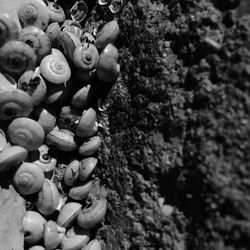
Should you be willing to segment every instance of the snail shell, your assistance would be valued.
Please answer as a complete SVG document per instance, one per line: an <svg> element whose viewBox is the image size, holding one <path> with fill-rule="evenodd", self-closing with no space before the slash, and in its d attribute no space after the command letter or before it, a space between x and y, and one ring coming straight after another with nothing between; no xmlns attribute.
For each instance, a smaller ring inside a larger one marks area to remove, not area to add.
<svg viewBox="0 0 250 250"><path fill-rule="evenodd" d="M1 128L0 131L0 154L8 145L6 138L6 136L3 130Z"/></svg>
<svg viewBox="0 0 250 250"><path fill-rule="evenodd" d="M78 160L74 160L66 167L63 178L64 179L64 183L68 186L74 186L78 178L79 174L80 162Z"/></svg>
<svg viewBox="0 0 250 250"><path fill-rule="evenodd" d="M88 197L89 193L91 189L94 185L94 182L92 181L87 181L89 182L81 183L73 187L69 190L68 196L73 199L79 201L80 201Z"/></svg>
<svg viewBox="0 0 250 250"><path fill-rule="evenodd" d="M12 17L7 13L0 13L0 46L1 46L8 40L15 40L17 39L19 34L17 25L16 24Z"/></svg>
<svg viewBox="0 0 250 250"><path fill-rule="evenodd" d="M74 21L71 19L66 19L61 26L61 29L62 31L65 27L70 26L75 26L81 29L82 29L81 24L78 22Z"/></svg>
<svg viewBox="0 0 250 250"><path fill-rule="evenodd" d="M69 25L62 29L63 32L69 32L73 34L80 39L82 34L82 28L79 27L74 25Z"/></svg>
<svg viewBox="0 0 250 250"><path fill-rule="evenodd" d="M112 43L108 43L110 44L106 45L102 52L102 54L106 54L113 57L115 60L116 61L118 60L119 54L117 49Z"/></svg>
<svg viewBox="0 0 250 250"><path fill-rule="evenodd" d="M0 119L9 121L12 120L17 117L24 116L29 116L32 110L32 99L29 95L22 91L18 89L14 89L3 90L5 91L0 91Z"/></svg>
<svg viewBox="0 0 250 250"><path fill-rule="evenodd" d="M27 250L44 250L46 249L42 246L36 245L37 246L33 246Z"/></svg>
<svg viewBox="0 0 250 250"><path fill-rule="evenodd" d="M71 226L78 215L81 212L82 206L80 203L74 202L71 202L67 203L62 207L60 212L57 218L57 224L62 227L67 228Z"/></svg>
<svg viewBox="0 0 250 250"><path fill-rule="evenodd" d="M22 29L19 36L19 40L24 42L30 46L32 48L33 48L37 56L37 60L38 64L40 62L42 58L51 53L51 45L50 40L46 33L44 31L37 27L33 26L29 26Z"/></svg>
<svg viewBox="0 0 250 250"><path fill-rule="evenodd" d="M83 87L75 93L71 100L71 104L75 107L80 108L84 108L91 100L92 94L91 90L91 86L90 84L88 85Z"/></svg>
<svg viewBox="0 0 250 250"><path fill-rule="evenodd" d="M58 57L62 60L63 60L67 61L65 57L61 51L55 48L52 48L52 50L51 54Z"/></svg>
<svg viewBox="0 0 250 250"><path fill-rule="evenodd" d="M54 128L53 130L48 133L46 137L46 141L47 145L50 145L55 148L63 151L70 152L71 152L77 149L78 145L79 145L76 139L75 138L74 133L71 132L71 131L63 129L59 130Z"/></svg>
<svg viewBox="0 0 250 250"><path fill-rule="evenodd" d="M17 87L17 83L15 79L10 75L5 73L1 74L6 78L9 83L15 88ZM1 84L2 86L2 83Z"/></svg>
<svg viewBox="0 0 250 250"><path fill-rule="evenodd" d="M112 20L104 25L101 30L97 33L96 39L96 43L95 44L98 49L101 50L108 44L111 43L115 43L116 40L120 32L119 26L116 20Z"/></svg>
<svg viewBox="0 0 250 250"><path fill-rule="evenodd" d="M23 146L26 150L31 151L37 150L43 143L45 136L44 130L43 129L39 123L29 118L25 117L21 117L13 120L9 125L7 131L9 137L11 142L15 145Z"/></svg>
<svg viewBox="0 0 250 250"><path fill-rule="evenodd" d="M44 180L45 179L43 171L37 166L31 163L25 162L20 165L20 166L16 171L14 175L13 180L14 185L17 189L22 195L27 195L35 193L41 190L43 186Z"/></svg>
<svg viewBox="0 0 250 250"><path fill-rule="evenodd" d="M40 65L40 70L41 74L44 78L47 81L54 84L61 84L66 82L70 79L71 73L70 67L69 66L66 60L65 61L63 60L59 57L52 55L48 55L43 58Z"/></svg>
<svg viewBox="0 0 250 250"><path fill-rule="evenodd" d="M49 23L49 12L47 7L44 1L42 0L24 0L21 5L18 12L18 16L21 23L24 27L32 25L44 30L46 29Z"/></svg>
<svg viewBox="0 0 250 250"><path fill-rule="evenodd" d="M64 22L66 17L65 16L64 10L56 3L54 2L48 2L48 6L50 22L55 22L62 23Z"/></svg>
<svg viewBox="0 0 250 250"><path fill-rule="evenodd" d="M92 157L88 157L80 161L79 175L79 179L82 181L84 181L89 177L90 177L93 172L95 169L97 165L98 161L96 158Z"/></svg>
<svg viewBox="0 0 250 250"><path fill-rule="evenodd" d="M28 153L26 149L22 147L18 146L9 146L11 147L7 147L2 151L0 153L0 173L3 172L11 170L12 168L17 166L21 164L26 158Z"/></svg>
<svg viewBox="0 0 250 250"><path fill-rule="evenodd" d="M45 178L42 189L39 191L38 195L38 199L36 203L36 206L39 212L44 215L49 215L56 211L57 208L59 204L59 192L56 185L51 181Z"/></svg>
<svg viewBox="0 0 250 250"><path fill-rule="evenodd" d="M85 156L89 156L95 154L99 148L101 144L101 138L98 136L94 136L92 137L87 140L80 146L78 150L81 155Z"/></svg>
<svg viewBox="0 0 250 250"><path fill-rule="evenodd" d="M83 1L77 1L72 7L69 11L70 13L70 15L72 19L73 20L80 23L81 22L82 22L87 15L88 11L88 5Z"/></svg>
<svg viewBox="0 0 250 250"><path fill-rule="evenodd" d="M90 241L86 246L81 249L82 250L100 250L102 249L101 246L100 242L96 239L94 239Z"/></svg>
<svg viewBox="0 0 250 250"><path fill-rule="evenodd" d="M50 24L49 25L46 30L46 33L50 41L52 47L56 47L56 42L58 34L61 32L60 26L58 22L54 22Z"/></svg>
<svg viewBox="0 0 250 250"><path fill-rule="evenodd" d="M36 66L37 58L37 57L34 51L30 46L25 43L21 41L8 41L1 47L0 48L0 62L1 60L0 68L2 71L8 74L13 74L19 76L28 70L34 70Z"/></svg>
<svg viewBox="0 0 250 250"><path fill-rule="evenodd" d="M46 248L46 250L51 250L57 247L61 242L65 234L66 230L65 228L61 227L58 226L54 221L50 220L46 223L44 230L44 244Z"/></svg>
<svg viewBox="0 0 250 250"><path fill-rule="evenodd" d="M81 70L86 71L90 71L94 69L95 69L96 66L99 58L99 54L96 48L93 44L86 43L82 43L74 50L73 59L73 61L76 67Z"/></svg>
<svg viewBox="0 0 250 250"><path fill-rule="evenodd" d="M82 228L89 229L94 227L100 223L103 219L106 213L107 207L107 203L106 199L100 199L92 198L90 206L88 206L82 209L82 210L77 217L77 222Z"/></svg>
<svg viewBox="0 0 250 250"><path fill-rule="evenodd" d="M92 108L90 108L84 112L76 128L76 135L82 138L85 137L89 137L95 135L98 131L97 120L97 116L95 110Z"/></svg>
<svg viewBox="0 0 250 250"><path fill-rule="evenodd" d="M22 90L32 97L33 106L34 105L39 105L44 100L46 96L47 88L46 84L44 80L39 73L37 73L33 71L27 71L23 73L23 74L19 79L18 81L17 88Z"/></svg>
<svg viewBox="0 0 250 250"><path fill-rule="evenodd" d="M23 219L22 224L23 230L25 237L24 239L26 244L31 245L33 245L39 242L43 237L44 227L46 223L46 221L39 213L32 211L27 211Z"/></svg>
<svg viewBox="0 0 250 250"><path fill-rule="evenodd" d="M62 250L78 250L85 246L88 242L90 238L90 230L87 230L82 228L77 225L74 225L73 227L68 230L61 243L61 246Z"/></svg>

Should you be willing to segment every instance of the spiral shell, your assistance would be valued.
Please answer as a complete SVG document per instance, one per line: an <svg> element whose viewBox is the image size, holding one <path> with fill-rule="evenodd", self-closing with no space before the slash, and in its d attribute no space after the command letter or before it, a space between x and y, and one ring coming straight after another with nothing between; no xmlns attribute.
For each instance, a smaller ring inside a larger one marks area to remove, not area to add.
<svg viewBox="0 0 250 250"><path fill-rule="evenodd" d="M64 10L56 3L54 2L48 2L48 6L50 22L56 22L60 23L64 22L66 17L65 16Z"/></svg>
<svg viewBox="0 0 250 250"><path fill-rule="evenodd" d="M82 209L82 210L77 217L77 222L82 228L89 229L94 227L100 223L103 219L106 213L107 207L107 203L106 199L100 199L92 198L90 206L88 206Z"/></svg>
<svg viewBox="0 0 250 250"><path fill-rule="evenodd" d="M13 74L19 76L28 70L34 70L36 66L37 59L36 55L34 51L30 46L25 43L21 41L8 41L1 47L0 48L0 62L1 60L0 68L2 71L8 74Z"/></svg>
<svg viewBox="0 0 250 250"><path fill-rule="evenodd" d="M42 189L39 191L38 195L38 199L36 203L36 206L39 212L44 215L49 215L56 211L57 208L59 204L59 192L56 185L51 181L45 178Z"/></svg>
<svg viewBox="0 0 250 250"><path fill-rule="evenodd" d="M44 140L45 136L44 131L40 124L37 122L29 118L24 117L20 117L13 120L9 125L7 131L9 137L11 142L15 145L23 146L26 150L31 151L37 150L42 144Z"/></svg>
<svg viewBox="0 0 250 250"><path fill-rule="evenodd" d="M50 40L46 33L44 31L37 27L33 26L29 26L22 29L19 36L19 40L24 42L30 46L32 48L33 48L37 56L37 62L39 63L42 59L42 58L51 53L51 45Z"/></svg>
<svg viewBox="0 0 250 250"><path fill-rule="evenodd" d="M21 23L24 27L32 25L44 30L47 28L49 21L49 12L47 7L43 0L24 0L21 5L18 12L18 16Z"/></svg>
<svg viewBox="0 0 250 250"><path fill-rule="evenodd" d="M56 47L56 42L58 34L61 32L60 26L58 22L54 22L50 24L49 25L46 30L46 33L50 41L52 47Z"/></svg>
<svg viewBox="0 0 250 250"><path fill-rule="evenodd" d="M12 17L7 13L0 13L0 46L2 46L6 41L11 40L15 40L17 39L19 34L17 25L16 24Z"/></svg>
<svg viewBox="0 0 250 250"><path fill-rule="evenodd" d="M54 84L61 84L66 82L70 79L71 73L70 67L69 66L66 60L65 61L63 60L59 57L52 55L48 55L42 59L40 66L40 70L41 74L44 78L47 81Z"/></svg>
<svg viewBox="0 0 250 250"><path fill-rule="evenodd" d="M96 239L92 240L86 245L86 246L81 249L82 250L101 250L101 246L100 242Z"/></svg>
<svg viewBox="0 0 250 250"><path fill-rule="evenodd" d="M82 43L74 50L73 59L73 61L76 67L84 71L90 71L94 69L95 69L96 66L99 58L99 54L96 48L93 44L86 43Z"/></svg>
<svg viewBox="0 0 250 250"><path fill-rule="evenodd" d="M92 137L91 137L87 140L80 146L78 150L81 155L85 156L89 156L95 154L99 148L101 144L101 138L98 136L94 136Z"/></svg>
<svg viewBox="0 0 250 250"><path fill-rule="evenodd" d="M26 244L31 245L33 245L39 242L43 237L44 227L46 223L46 221L39 213L32 211L27 211L23 219L22 224L23 230L25 237L24 239ZM39 249L40 250L39 247L37 250Z"/></svg>
<svg viewBox="0 0 250 250"><path fill-rule="evenodd" d="M98 161L95 157L89 157L80 161L79 178L81 181L85 181L87 178L91 176L95 169L97 165Z"/></svg>
<svg viewBox="0 0 250 250"><path fill-rule="evenodd" d="M80 183L77 185L73 187L69 190L68 195L69 197L75 200L80 201L88 197L89 193L91 189L94 185L94 182L92 181L87 181L89 182Z"/></svg>
<svg viewBox="0 0 250 250"><path fill-rule="evenodd" d="M74 186L78 178L79 174L80 162L77 160L73 160L66 168L64 172L64 176L63 177L64 183L68 186Z"/></svg>
<svg viewBox="0 0 250 250"><path fill-rule="evenodd" d="M91 86L90 84L83 87L75 93L71 100L71 104L75 107L79 108L83 108L87 105L88 105L91 100L92 95Z"/></svg>
<svg viewBox="0 0 250 250"><path fill-rule="evenodd" d="M9 146L11 147L7 147L2 151L0 153L0 172L3 172L11 170L14 167L16 167L22 163L26 158L28 153L26 149L22 147L18 146Z"/></svg>
<svg viewBox="0 0 250 250"><path fill-rule="evenodd" d="M41 190L43 186L44 180L44 174L42 170L37 166L31 163L25 162L20 165L20 166L16 171L14 175L13 180L14 185L21 194L26 195L32 194L37 192Z"/></svg>
<svg viewBox="0 0 250 250"><path fill-rule="evenodd" d="M33 107L32 103L32 99L29 95L18 89L7 89L9 90L0 91L0 119L9 121L12 120L17 117L24 116L29 116L31 112Z"/></svg>
<svg viewBox="0 0 250 250"><path fill-rule="evenodd" d="M47 88L46 84L44 80L39 73L37 73L33 71L27 71L23 73L23 74L19 79L17 84L17 88L22 90L32 97L33 106L34 105L39 105L44 100L46 96Z"/></svg>

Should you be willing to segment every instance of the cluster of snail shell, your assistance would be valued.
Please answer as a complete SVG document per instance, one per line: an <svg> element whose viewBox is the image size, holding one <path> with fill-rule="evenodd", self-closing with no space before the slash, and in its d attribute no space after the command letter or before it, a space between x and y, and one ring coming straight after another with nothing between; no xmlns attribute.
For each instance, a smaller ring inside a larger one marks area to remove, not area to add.
<svg viewBox="0 0 250 250"><path fill-rule="evenodd" d="M56 3L43 0L24 0L19 8L18 15L21 26L21 30L8 13L0 14L0 119L1 126L0 133L0 173L10 173L14 187L23 197L36 196L31 209L26 211L23 221L24 243L27 250L50 250L54 249L69 250L101 250L101 243L91 235L91 229L101 223L105 215L107 208L106 191L97 179L92 178L98 163L96 156L102 141L98 133L97 113L91 105L92 87L95 81L104 84L111 84L115 82L120 72L120 66L118 62L118 51L114 44L119 34L119 27L116 20L112 20L103 25L95 35L83 29L79 23L67 18L63 9ZM50 156L50 149L65 152L76 152L81 158L72 160L66 167L63 174L62 183L67 189L67 197L62 194L53 180L57 166L57 159Z"/></svg>

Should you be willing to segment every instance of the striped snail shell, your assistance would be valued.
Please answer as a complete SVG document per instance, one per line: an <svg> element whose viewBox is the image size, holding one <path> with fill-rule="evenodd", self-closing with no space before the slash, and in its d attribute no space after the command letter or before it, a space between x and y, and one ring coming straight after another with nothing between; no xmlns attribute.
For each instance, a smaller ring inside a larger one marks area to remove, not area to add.
<svg viewBox="0 0 250 250"><path fill-rule="evenodd" d="M74 50L73 59L75 66L81 70L85 71L89 71L93 70L96 66L99 58L99 54L96 47L92 44L88 43L82 43Z"/></svg>
<svg viewBox="0 0 250 250"><path fill-rule="evenodd" d="M32 25L44 30L46 29L49 23L49 12L47 7L44 1L42 0L24 0L21 5L18 11L18 16L21 23L23 27L29 26Z"/></svg>
<svg viewBox="0 0 250 250"><path fill-rule="evenodd" d="M9 137L12 144L21 146L25 148L26 150L31 151L37 150L42 144L44 140L45 134L43 129L39 123L34 120L31 119L26 117L21 117L14 119L9 125L7 131L7 133Z"/></svg>
<svg viewBox="0 0 250 250"><path fill-rule="evenodd" d="M48 6L47 6L49 13L50 22L56 22L60 23L64 22L66 18L65 15L64 11L57 3L53 2L48 2Z"/></svg>
<svg viewBox="0 0 250 250"><path fill-rule="evenodd" d="M51 45L50 40L45 32L39 28L34 26L29 26L22 29L19 36L19 40L24 42L30 46L32 48L33 48L37 56L37 60L38 64L40 62L42 58L51 53Z"/></svg>
<svg viewBox="0 0 250 250"><path fill-rule="evenodd" d="M50 40L51 45L52 47L56 47L56 42L58 34L61 32L60 26L58 22L54 22L50 24L49 25L46 30L46 33L48 37Z"/></svg>
<svg viewBox="0 0 250 250"><path fill-rule="evenodd" d="M21 41L8 41L1 47L0 48L0 62L1 60L0 69L4 72L10 74L17 75L19 76L28 70L34 70L36 66L37 58L37 57L34 51L30 46L25 43Z"/></svg>
<svg viewBox="0 0 250 250"><path fill-rule="evenodd" d="M8 40L13 40L17 39L19 34L17 25L16 24L12 17L7 13L0 13L0 46L1 46Z"/></svg>
<svg viewBox="0 0 250 250"><path fill-rule="evenodd" d="M43 186L45 178L44 175L43 171L37 166L31 163L25 162L23 162L15 172L13 177L13 181L14 185L17 189L22 195L28 195L33 194L41 190Z"/></svg>

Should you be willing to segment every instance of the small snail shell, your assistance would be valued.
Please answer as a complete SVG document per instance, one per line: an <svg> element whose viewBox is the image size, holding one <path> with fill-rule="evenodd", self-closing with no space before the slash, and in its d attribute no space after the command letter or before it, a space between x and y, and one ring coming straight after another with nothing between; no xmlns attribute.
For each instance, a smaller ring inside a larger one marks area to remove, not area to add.
<svg viewBox="0 0 250 250"><path fill-rule="evenodd" d="M20 77L18 81L17 88L22 90L32 97L33 106L34 105L38 105L44 100L46 96L47 88L46 84L44 80L41 76L40 74L30 70L23 73L21 77Z"/></svg>
<svg viewBox="0 0 250 250"><path fill-rule="evenodd" d="M82 138L85 137L89 137L95 135L98 131L97 120L97 116L95 110L92 108L90 108L84 112L76 128L76 135Z"/></svg>
<svg viewBox="0 0 250 250"><path fill-rule="evenodd" d="M13 120L9 125L7 131L9 137L11 142L15 145L23 146L26 150L31 151L37 150L43 143L45 136L44 130L43 129L39 123L34 120L31 119L26 117L21 117Z"/></svg>
<svg viewBox="0 0 250 250"><path fill-rule="evenodd" d="M24 217L22 222L23 230L25 237L24 239L26 244L31 245L33 245L39 242L43 237L44 227L46 223L46 221L39 213L32 211L27 211Z"/></svg>
<svg viewBox="0 0 250 250"><path fill-rule="evenodd" d="M116 61L118 60L119 54L117 49L112 43L108 43L110 44L106 45L102 52L102 54L106 54L113 57L115 60Z"/></svg>
<svg viewBox="0 0 250 250"><path fill-rule="evenodd" d="M67 228L71 226L78 215L81 212L82 206L80 203L74 202L71 202L67 203L62 207L60 212L57 218L57 224L62 227Z"/></svg>
<svg viewBox="0 0 250 250"><path fill-rule="evenodd" d="M42 246L36 245L37 246L33 246L27 250L44 250L46 249Z"/></svg>
<svg viewBox="0 0 250 250"><path fill-rule="evenodd" d="M66 167L63 178L64 179L64 183L68 186L74 186L78 178L79 174L80 162L78 160L74 160Z"/></svg>
<svg viewBox="0 0 250 250"><path fill-rule="evenodd" d="M49 12L47 7L43 0L24 0L20 6L18 13L18 16L21 23L24 27L32 25L44 30L47 28L49 21Z"/></svg>
<svg viewBox="0 0 250 250"><path fill-rule="evenodd" d="M17 25L16 24L12 17L7 13L0 13L0 46L1 46L8 40L15 40L17 39L19 34Z"/></svg>
<svg viewBox="0 0 250 250"><path fill-rule="evenodd" d="M44 180L45 179L43 171L37 166L31 163L25 162L20 165L20 166L16 171L14 175L13 180L14 185L17 189L22 195L26 195L33 194L41 190L43 186Z"/></svg>
<svg viewBox="0 0 250 250"><path fill-rule="evenodd" d="M47 145L51 145L53 147L62 151L71 152L77 149L78 147L78 143L76 139L75 138L74 133L71 132L71 131L63 129L59 130L58 129L54 129L48 133L46 137L46 141Z"/></svg>
<svg viewBox="0 0 250 250"><path fill-rule="evenodd" d="M78 37L74 34L70 32L69 32L64 31L60 32L57 38L57 48L61 51L62 51L65 56L71 60L73 60L73 55L74 51L81 43L79 37Z"/></svg>
<svg viewBox="0 0 250 250"><path fill-rule="evenodd" d="M92 94L91 90L91 86L90 84L88 85L83 87L75 93L71 100L71 104L75 107L80 108L84 108L91 100L91 94Z"/></svg>
<svg viewBox="0 0 250 250"><path fill-rule="evenodd" d="M87 140L80 146L78 150L81 155L85 156L89 156L95 154L99 148L101 144L101 138L98 136L94 136L92 137L91 137Z"/></svg>
<svg viewBox="0 0 250 250"><path fill-rule="evenodd" d="M21 41L8 41L1 47L0 48L0 62L1 60L0 69L4 72L9 74L13 74L19 76L28 70L34 70L36 65L37 59L36 55L34 51L30 46L25 43Z"/></svg>
<svg viewBox="0 0 250 250"><path fill-rule="evenodd" d="M95 169L97 165L98 161L96 158L92 157L88 157L80 161L79 175L79 179L82 181L84 181L89 177L90 177L93 172Z"/></svg>
<svg viewBox="0 0 250 250"><path fill-rule="evenodd" d="M33 26L29 26L22 29L19 36L19 40L24 42L30 46L32 48L33 48L37 56L37 62L40 63L40 62L42 59L42 58L51 53L51 45L50 40L46 33L44 31L37 27Z"/></svg>
<svg viewBox="0 0 250 250"><path fill-rule="evenodd" d="M84 43L84 42L89 43L95 44L95 39L91 33L85 32L81 35L81 42Z"/></svg>
<svg viewBox="0 0 250 250"><path fill-rule="evenodd" d="M50 83L57 84L61 84L66 82L70 79L71 73L71 71L69 66L66 60L65 61L63 60L59 57L52 55L48 55L42 59L40 66L40 71L45 80L49 81Z"/></svg>
<svg viewBox="0 0 250 250"><path fill-rule="evenodd" d="M63 32L69 32L73 34L80 39L80 38L82 34L82 29L80 27L73 25L69 25L62 29Z"/></svg>
<svg viewBox="0 0 250 250"><path fill-rule="evenodd" d="M49 12L50 22L56 22L60 23L64 22L66 17L65 16L64 10L56 3L54 2L48 2L48 8Z"/></svg>
<svg viewBox="0 0 250 250"><path fill-rule="evenodd" d="M80 117L77 113L76 115L77 112L72 108L68 106L64 106L61 110L60 115L59 113L59 118L57 122L59 128L64 129L68 129L73 131L75 129L77 121L78 121Z"/></svg>
<svg viewBox="0 0 250 250"><path fill-rule="evenodd" d="M95 69L96 66L99 58L99 54L96 48L93 44L86 43L82 43L74 50L73 59L73 61L76 67L84 71L90 71L94 69Z"/></svg>
<svg viewBox="0 0 250 250"><path fill-rule="evenodd" d="M68 230L61 243L61 246L62 250L79 250L87 244L90 238L90 230L87 230L82 228L77 225L74 225L73 227Z"/></svg>
<svg viewBox="0 0 250 250"><path fill-rule="evenodd" d="M46 33L50 41L51 45L51 47L56 47L56 42L58 34L61 32L60 26L58 22L54 22L50 24L49 25L46 30Z"/></svg>
<svg viewBox="0 0 250 250"><path fill-rule="evenodd" d="M44 230L44 244L46 248L46 250L51 250L56 248L61 242L65 234L66 230L65 228L61 227L58 226L54 221L50 220L46 223Z"/></svg>
<svg viewBox="0 0 250 250"><path fill-rule="evenodd" d="M5 91L0 91L0 119L9 121L17 117L24 116L29 116L32 110L32 99L29 95L22 91L18 89L14 89L3 90Z"/></svg>
<svg viewBox="0 0 250 250"><path fill-rule="evenodd" d="M38 192L38 199L36 203L36 206L39 212L44 215L49 215L56 211L57 208L59 204L59 192L56 185L51 181L45 178L42 189Z"/></svg>
<svg viewBox="0 0 250 250"><path fill-rule="evenodd" d="M73 187L69 190L68 195L69 197L75 200L80 201L88 197L89 193L91 189L94 185L93 181L89 181L85 183L81 183Z"/></svg>
<svg viewBox="0 0 250 250"><path fill-rule="evenodd" d="M6 136L3 130L1 128L0 131L0 154L8 145L6 138Z"/></svg>
<svg viewBox="0 0 250 250"><path fill-rule="evenodd" d="M100 223L103 219L106 213L107 207L107 203L106 199L100 199L92 198L91 203L91 205L84 208L82 210L77 217L77 222L82 228L89 229L94 227Z"/></svg>
<svg viewBox="0 0 250 250"><path fill-rule="evenodd" d="M101 246L100 242L96 239L94 239L90 241L86 246L81 249L82 250L100 250L102 249Z"/></svg>
<svg viewBox="0 0 250 250"><path fill-rule="evenodd" d="M26 149L22 147L18 146L9 146L11 147L7 147L2 151L0 153L0 173L3 172L11 170L12 168L17 166L21 164L26 158L28 153Z"/></svg>
<svg viewBox="0 0 250 250"><path fill-rule="evenodd" d="M111 43L115 43L116 40L120 32L119 26L116 20L112 20L104 25L101 30L97 33L96 39L96 43L95 44L98 49L101 50L108 44Z"/></svg>

